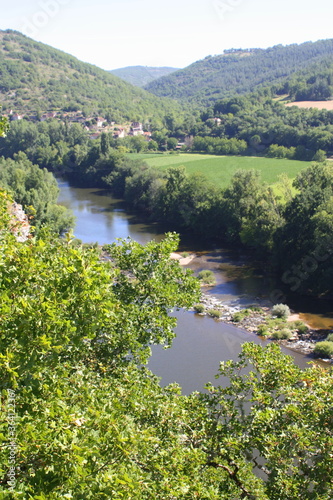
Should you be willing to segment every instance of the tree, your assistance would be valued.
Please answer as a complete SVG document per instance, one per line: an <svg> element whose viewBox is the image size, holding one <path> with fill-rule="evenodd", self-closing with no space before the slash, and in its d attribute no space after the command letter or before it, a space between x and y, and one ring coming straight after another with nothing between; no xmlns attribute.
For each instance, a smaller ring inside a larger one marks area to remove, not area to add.
<svg viewBox="0 0 333 500"><path fill-rule="evenodd" d="M234 498L275 500L293 498L330 500L333 493L333 486L331 475L333 468L331 451L333 443L332 421L333 383L333 371L324 369L315 365L304 371L297 367L289 356L283 355L277 345L271 344L264 349L254 344L245 344L239 362L230 361L221 364L219 375L229 379L229 383L224 382L223 386L208 386L209 394L200 396L208 416L203 427L197 421L197 426L191 429L207 456L207 467L213 467L224 471L227 477L221 485L221 492L226 491L230 482L238 489L238 495ZM261 472L261 477L256 474L256 470Z"/></svg>
<svg viewBox="0 0 333 500"><path fill-rule="evenodd" d="M4 137L5 136L8 129L8 122L6 118L1 116L0 117L0 137Z"/></svg>
<svg viewBox="0 0 333 500"><path fill-rule="evenodd" d="M74 218L71 212L67 209L56 204L59 193L59 189L56 181L52 174L45 169L41 169L29 161L24 153L21 152L13 156L15 160L0 158L0 181L2 187L11 190L14 200L23 205L24 210L31 216L31 224L40 229L43 225L48 224L50 228L56 232L60 233L73 227L74 223Z"/></svg>

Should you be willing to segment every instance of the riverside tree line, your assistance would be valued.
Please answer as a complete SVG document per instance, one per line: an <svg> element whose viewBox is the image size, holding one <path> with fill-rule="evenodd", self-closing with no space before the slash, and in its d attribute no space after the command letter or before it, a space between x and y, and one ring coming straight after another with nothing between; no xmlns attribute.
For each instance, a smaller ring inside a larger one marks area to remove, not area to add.
<svg viewBox="0 0 333 500"><path fill-rule="evenodd" d="M317 295L330 295L333 269L332 263L333 205L333 169L330 163L315 163L300 173L294 181L292 190L286 179L281 179L279 194L274 193L270 186L263 184L257 171L238 171L228 187L222 190L208 183L202 174L187 175L184 168L170 168L165 172L147 166L144 162L131 160L120 143L115 144L109 135L103 133L98 140L88 141L86 133L79 124L69 127L56 121L35 125L23 121L12 126L6 138L2 139L0 146L5 157L0 160L0 179L4 187L9 187L13 190L16 200L27 208L32 205L37 213L34 224L49 223L59 232L71 226L73 222L68 212L62 207L56 206L58 188L51 174L35 165L66 173L78 185L106 187L116 195L125 198L134 209L142 211L154 220L161 221L176 231L188 231L204 238L244 246L255 251L260 258L269 260L286 285L296 292Z"/></svg>

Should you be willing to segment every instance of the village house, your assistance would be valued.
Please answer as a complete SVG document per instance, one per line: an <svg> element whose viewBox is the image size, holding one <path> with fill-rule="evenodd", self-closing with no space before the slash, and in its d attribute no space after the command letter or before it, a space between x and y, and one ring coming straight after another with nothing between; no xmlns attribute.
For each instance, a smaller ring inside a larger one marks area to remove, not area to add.
<svg viewBox="0 0 333 500"><path fill-rule="evenodd" d="M114 132L113 136L115 139L124 138L126 135L126 133L124 129L119 127L117 131Z"/></svg>
<svg viewBox="0 0 333 500"><path fill-rule="evenodd" d="M130 131L130 135L135 136L139 135L143 135L144 134L143 129L143 127L141 123L139 122L132 122Z"/></svg>
<svg viewBox="0 0 333 500"><path fill-rule="evenodd" d="M98 128L101 128L106 121L106 119L102 117L97 117L96 120L96 124Z"/></svg>
<svg viewBox="0 0 333 500"><path fill-rule="evenodd" d="M41 116L40 121L45 121L49 119L53 119L57 116L57 112L48 112Z"/></svg>
<svg viewBox="0 0 333 500"><path fill-rule="evenodd" d="M23 119L24 115L20 115L20 114L15 113L10 115L11 116L11 120L14 121L20 120Z"/></svg>

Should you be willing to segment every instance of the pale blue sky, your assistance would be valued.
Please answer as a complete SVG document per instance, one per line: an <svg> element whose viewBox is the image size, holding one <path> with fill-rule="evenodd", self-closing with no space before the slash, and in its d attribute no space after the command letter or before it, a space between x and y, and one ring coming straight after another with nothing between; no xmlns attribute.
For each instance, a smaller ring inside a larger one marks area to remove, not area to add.
<svg viewBox="0 0 333 500"><path fill-rule="evenodd" d="M333 37L333 0L155 0L9 0L1 13L0 29L15 29L38 41L45 43L105 69L112 69L132 65L165 66L184 67L208 55L221 54L224 49L233 48L267 47L278 44L300 43Z"/></svg>

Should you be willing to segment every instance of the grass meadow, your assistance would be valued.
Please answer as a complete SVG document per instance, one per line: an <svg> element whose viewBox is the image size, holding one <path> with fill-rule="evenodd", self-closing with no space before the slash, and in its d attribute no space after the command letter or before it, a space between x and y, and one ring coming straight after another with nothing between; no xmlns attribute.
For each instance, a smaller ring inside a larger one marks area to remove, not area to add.
<svg viewBox="0 0 333 500"><path fill-rule="evenodd" d="M275 159L260 157L230 156L223 156L181 153L183 154L166 154L131 154L130 157L134 159L142 159L150 166L159 168L163 170L167 169L168 167L185 166L187 173L201 172L206 178L216 186L223 188L227 187L235 172L240 169L248 170L253 169L260 171L262 180L272 186L278 183L280 174L286 174L290 179L294 179L301 170L311 165L310 162L282 159Z"/></svg>

